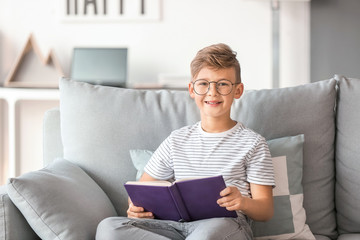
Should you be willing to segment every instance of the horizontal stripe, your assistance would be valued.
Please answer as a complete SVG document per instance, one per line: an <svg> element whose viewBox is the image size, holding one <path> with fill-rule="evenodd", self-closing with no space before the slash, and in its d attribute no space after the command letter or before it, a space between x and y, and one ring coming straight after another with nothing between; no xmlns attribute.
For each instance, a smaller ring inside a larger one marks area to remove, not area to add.
<svg viewBox="0 0 360 240"><path fill-rule="evenodd" d="M217 133L213 134L205 133L201 128L200 122L174 131L168 136L155 152L145 168L145 170L148 174L157 179L179 179L193 177L198 177L219 175L223 175L226 184L238 187L243 196L251 196L250 191L250 182L265 185L275 185L272 161L266 141L263 137L239 123L233 128L223 133Z"/></svg>

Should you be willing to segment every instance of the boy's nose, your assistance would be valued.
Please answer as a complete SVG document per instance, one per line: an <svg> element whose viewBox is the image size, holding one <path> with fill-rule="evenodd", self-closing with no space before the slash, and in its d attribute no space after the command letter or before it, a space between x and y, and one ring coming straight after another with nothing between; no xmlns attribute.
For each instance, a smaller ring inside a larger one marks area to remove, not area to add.
<svg viewBox="0 0 360 240"><path fill-rule="evenodd" d="M209 85L209 89L208 94L212 96L217 95L217 91L216 84L215 82L211 82Z"/></svg>

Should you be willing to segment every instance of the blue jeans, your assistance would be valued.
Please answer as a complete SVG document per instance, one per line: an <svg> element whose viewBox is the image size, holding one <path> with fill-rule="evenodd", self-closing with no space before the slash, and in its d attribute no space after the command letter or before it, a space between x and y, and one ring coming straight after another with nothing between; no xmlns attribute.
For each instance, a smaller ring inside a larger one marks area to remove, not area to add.
<svg viewBox="0 0 360 240"><path fill-rule="evenodd" d="M207 219L190 222L179 222L163 220L143 219L135 219L123 217L113 217L105 219L98 225L96 236L96 240L134 239L138 240L142 239L147 240L163 240L167 239L178 240L203 240L219 240L223 239L230 240L249 240L253 238L252 232L247 218L243 216L239 216L238 218L217 218Z"/></svg>

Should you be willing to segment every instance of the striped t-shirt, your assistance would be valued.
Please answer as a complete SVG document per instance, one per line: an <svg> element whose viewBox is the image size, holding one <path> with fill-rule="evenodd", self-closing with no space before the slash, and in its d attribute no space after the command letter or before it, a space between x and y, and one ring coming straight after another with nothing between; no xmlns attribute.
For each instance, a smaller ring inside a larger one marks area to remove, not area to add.
<svg viewBox="0 0 360 240"><path fill-rule="evenodd" d="M251 197L250 190L250 183L275 186L273 167L272 162L267 143L263 137L239 123L229 130L221 133L209 133L204 131L201 127L201 121L193 125L184 127L174 131L164 141L154 153L145 168L145 172L156 179L162 180L212 176L221 175L223 176L227 186L237 186L243 196Z"/></svg>

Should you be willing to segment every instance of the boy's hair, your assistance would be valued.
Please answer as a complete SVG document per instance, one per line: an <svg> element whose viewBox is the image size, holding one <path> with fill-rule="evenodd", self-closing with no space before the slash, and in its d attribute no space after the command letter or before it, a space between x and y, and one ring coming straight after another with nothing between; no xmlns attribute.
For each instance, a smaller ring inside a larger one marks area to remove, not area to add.
<svg viewBox="0 0 360 240"><path fill-rule="evenodd" d="M191 66L191 71L192 79L195 78L202 68L207 67L212 68L216 70L234 67L236 75L236 83L241 83L241 72L240 65L236 57L237 53L231 49L228 45L221 43L215 44L204 48L199 50L197 54L191 63L190 68Z"/></svg>

